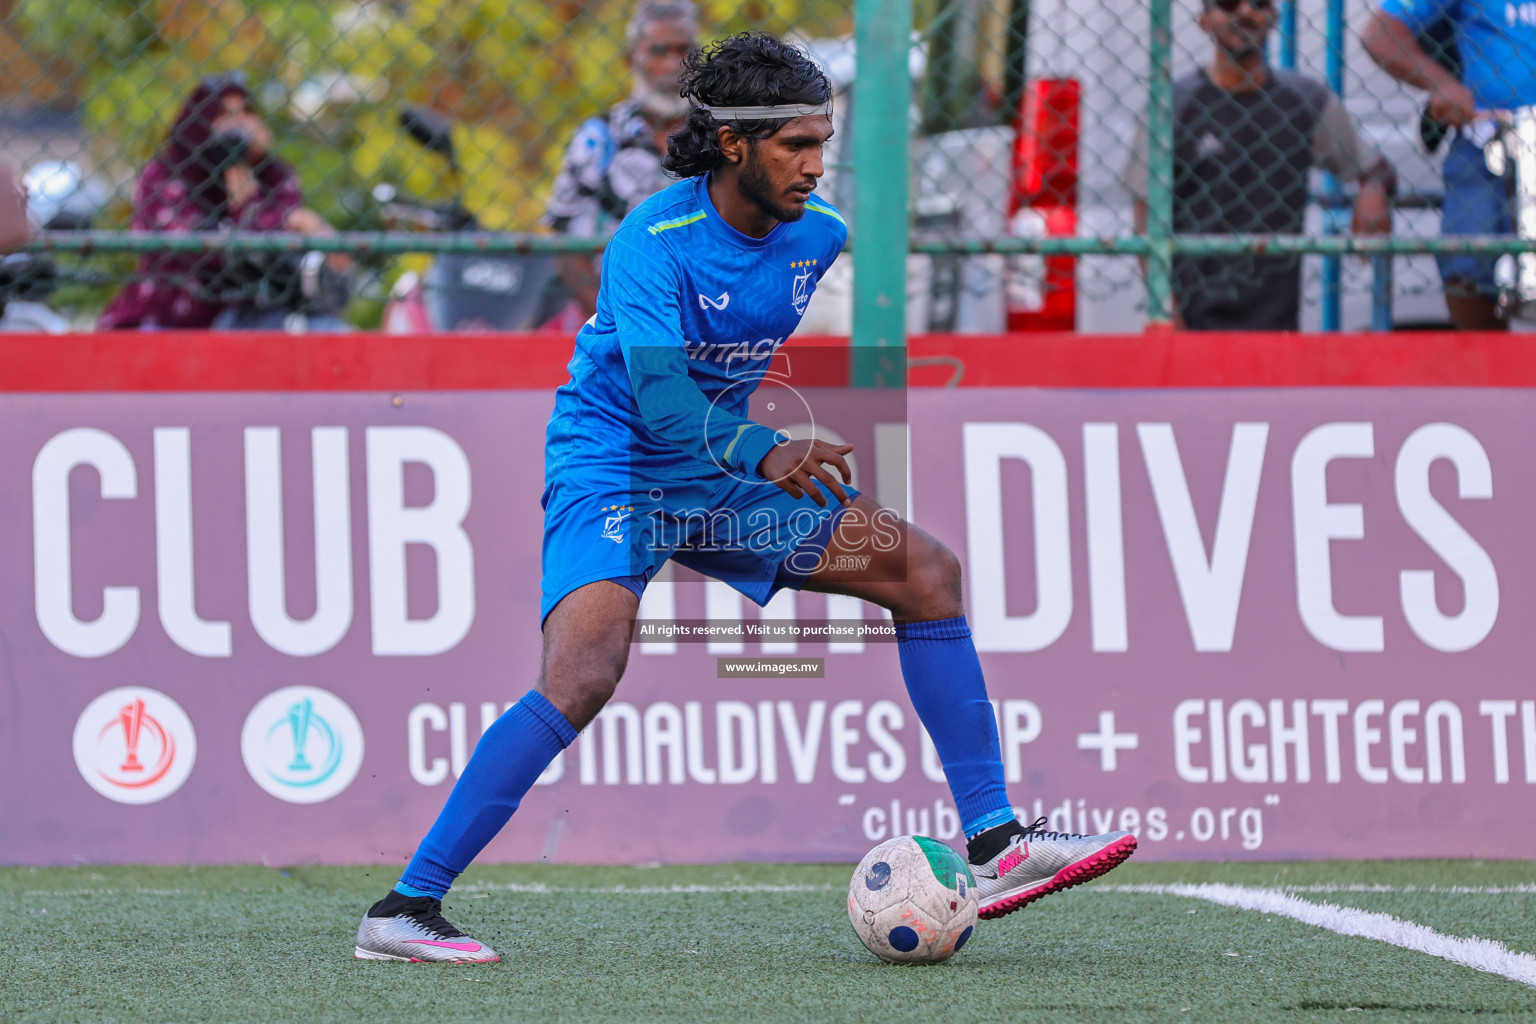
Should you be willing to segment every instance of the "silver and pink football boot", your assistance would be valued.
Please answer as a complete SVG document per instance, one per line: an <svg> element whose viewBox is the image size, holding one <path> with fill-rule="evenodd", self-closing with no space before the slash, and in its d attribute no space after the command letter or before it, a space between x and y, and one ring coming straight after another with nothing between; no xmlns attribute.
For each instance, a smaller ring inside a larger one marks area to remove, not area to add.
<svg viewBox="0 0 1536 1024"><path fill-rule="evenodd" d="M999 918L1045 896L1096 878L1117 866L1133 854L1138 843L1132 833L1120 831L1093 836L1046 831L1047 818L1040 818L1011 839L1009 845L989 861L972 866L979 897L979 916L984 919Z"/></svg>
<svg viewBox="0 0 1536 1024"><path fill-rule="evenodd" d="M359 926L354 954L357 959L464 964L497 962L500 958L496 951L467 936L442 917L440 900L429 896L409 897L392 892L371 907Z"/></svg>

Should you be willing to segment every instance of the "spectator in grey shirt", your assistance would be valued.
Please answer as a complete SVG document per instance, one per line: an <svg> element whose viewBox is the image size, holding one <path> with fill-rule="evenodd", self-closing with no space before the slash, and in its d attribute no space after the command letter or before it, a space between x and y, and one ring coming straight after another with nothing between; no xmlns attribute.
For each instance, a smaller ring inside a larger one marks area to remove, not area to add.
<svg viewBox="0 0 1536 1024"><path fill-rule="evenodd" d="M1264 60L1265 41L1274 24L1273 0L1205 0L1199 23L1215 43L1210 65L1173 82L1173 229L1180 234L1300 234L1303 230L1310 170L1315 166L1361 185L1351 224L1355 233L1388 233L1391 227L1390 196L1396 185L1392 166L1356 133L1337 96L1322 83L1301 74L1271 69ZM1246 254L1234 256L1176 256L1172 267L1176 324L1198 330L1298 330L1301 262L1299 256ZM1139 128L1122 180L1133 199L1137 232L1145 233L1147 220L1147 138L1144 124Z"/></svg>

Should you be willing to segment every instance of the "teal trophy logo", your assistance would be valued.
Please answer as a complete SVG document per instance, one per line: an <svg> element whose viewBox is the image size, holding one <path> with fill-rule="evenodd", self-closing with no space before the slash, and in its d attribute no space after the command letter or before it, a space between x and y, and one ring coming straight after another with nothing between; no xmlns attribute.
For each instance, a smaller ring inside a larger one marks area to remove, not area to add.
<svg viewBox="0 0 1536 1024"><path fill-rule="evenodd" d="M344 751L344 742L325 718L315 712L313 699L307 698L290 706L285 717L274 722L268 732L267 739L269 743L278 738L277 734L286 731L291 737L293 755L281 772L268 771L272 778L282 785L297 787L308 787L321 785L333 775L340 765ZM315 743L321 762L317 770L307 756L307 750L311 745L311 739Z"/></svg>
<svg viewBox="0 0 1536 1024"><path fill-rule="evenodd" d="M313 718L313 702L307 699L289 709L288 718L294 738L295 756L289 767L290 772L310 772L311 768L304 754L304 746L307 740L309 727ZM327 727L326 730L328 735L334 736Z"/></svg>
<svg viewBox="0 0 1536 1024"><path fill-rule="evenodd" d="M265 697L248 715L242 734L242 753L248 772L263 790L287 802L312 803L326 800L347 788L361 767L363 740L360 724L350 707L333 694L319 688L298 686L281 689Z"/></svg>

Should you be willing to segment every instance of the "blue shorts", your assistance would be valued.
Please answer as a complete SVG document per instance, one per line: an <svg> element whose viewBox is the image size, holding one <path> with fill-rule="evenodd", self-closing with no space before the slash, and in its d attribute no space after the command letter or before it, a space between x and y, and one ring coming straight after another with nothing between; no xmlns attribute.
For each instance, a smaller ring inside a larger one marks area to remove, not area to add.
<svg viewBox="0 0 1536 1024"><path fill-rule="evenodd" d="M566 466L546 486L542 501L544 512L540 623L567 594L592 582L611 579L638 594L668 559L724 582L758 604L765 605L780 588L800 589L826 546L842 510L828 494L829 507L823 509L808 497L796 499L775 485L761 479L745 480L720 472L693 478L654 472L640 479L627 472ZM851 499L860 492L844 486Z"/></svg>
<svg viewBox="0 0 1536 1024"><path fill-rule="evenodd" d="M1444 187L1444 203L1442 215L1442 235L1484 234L1489 235L1512 234L1515 229L1505 180L1495 176L1487 169L1482 149L1459 134L1451 143L1443 165ZM1498 257L1472 254L1437 255L1437 262L1443 283L1459 277L1473 282L1479 294L1497 294L1494 267Z"/></svg>

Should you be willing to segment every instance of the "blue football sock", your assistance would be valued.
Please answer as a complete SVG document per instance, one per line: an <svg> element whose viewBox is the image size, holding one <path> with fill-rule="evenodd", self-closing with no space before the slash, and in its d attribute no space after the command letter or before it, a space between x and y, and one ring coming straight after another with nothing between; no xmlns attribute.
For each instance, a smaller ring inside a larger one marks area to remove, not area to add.
<svg viewBox="0 0 1536 1024"><path fill-rule="evenodd" d="M395 890L407 895L432 895L442 899L456 878L505 825L528 790L551 761L578 735L562 713L537 691L530 691L484 733L440 814L418 848Z"/></svg>
<svg viewBox="0 0 1536 1024"><path fill-rule="evenodd" d="M953 619L897 624L898 653L905 683L914 708L933 741L941 761L967 838L1015 818L1006 794L996 722L967 621L964 616Z"/></svg>

